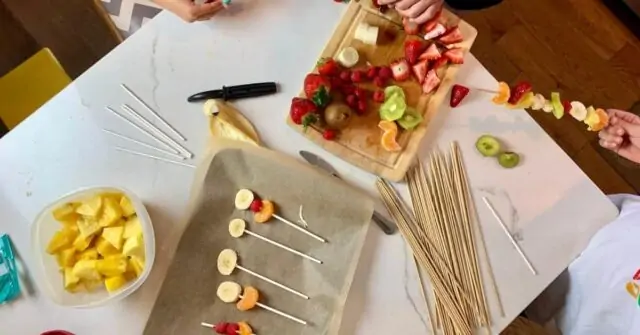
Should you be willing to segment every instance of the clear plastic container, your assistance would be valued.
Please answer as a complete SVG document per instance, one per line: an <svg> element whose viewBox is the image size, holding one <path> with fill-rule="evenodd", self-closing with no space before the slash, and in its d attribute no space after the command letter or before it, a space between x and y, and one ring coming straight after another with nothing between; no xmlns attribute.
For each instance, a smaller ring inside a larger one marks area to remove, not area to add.
<svg viewBox="0 0 640 335"><path fill-rule="evenodd" d="M54 302L62 306L78 308L89 308L99 306L125 298L139 288L148 277L155 259L155 239L153 227L148 213L142 201L133 193L123 188L107 186L102 186L81 189L66 195L44 208L36 218L32 226L32 248L34 260L38 266L35 272L38 285ZM126 195L131 200L143 229L145 248L145 267L143 273L134 281L129 282L118 291L109 295L105 288L91 292L84 292L70 293L65 290L63 284L63 276L56 261L55 257L46 253L47 244L55 233L61 228L61 224L55 220L51 211L58 206L71 201L81 200L96 194L106 192L118 192Z"/></svg>

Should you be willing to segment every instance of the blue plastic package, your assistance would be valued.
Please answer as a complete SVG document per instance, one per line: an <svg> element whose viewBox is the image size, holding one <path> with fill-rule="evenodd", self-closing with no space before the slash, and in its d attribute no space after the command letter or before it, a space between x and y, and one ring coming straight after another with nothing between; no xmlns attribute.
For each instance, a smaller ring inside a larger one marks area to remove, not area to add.
<svg viewBox="0 0 640 335"><path fill-rule="evenodd" d="M5 234L0 237L0 304L5 304L17 298L20 294L20 284L18 278L18 271L16 266L14 253L12 248L11 241L8 235Z"/></svg>

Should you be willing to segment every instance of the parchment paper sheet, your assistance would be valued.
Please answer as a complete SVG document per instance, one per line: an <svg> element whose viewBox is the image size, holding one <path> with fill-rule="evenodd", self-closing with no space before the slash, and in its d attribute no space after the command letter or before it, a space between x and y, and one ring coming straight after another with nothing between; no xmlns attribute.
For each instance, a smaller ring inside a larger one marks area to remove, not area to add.
<svg viewBox="0 0 640 335"><path fill-rule="evenodd" d="M369 197L339 181L285 155L241 143L216 139L215 144L198 169L194 183L187 224L145 329L145 334L212 334L212 330L201 326L200 322L215 323L221 321L235 322L246 320L252 325L256 334L301 335L334 334L338 332L345 302L354 274L373 211L373 202ZM322 243L276 220L263 224L254 223L251 213L236 210L234 206L235 193L242 188L249 188L263 198L275 201L278 215L297 222L299 205L304 205L304 216L312 231L327 239L328 243ZM216 297L218 284L228 280L258 288L261 294L261 302L309 322L307 327L257 307L247 312L239 312L233 304L225 304ZM239 254L239 264L310 296L308 301L238 270L229 277L218 274L216 263L219 252L226 248L234 249ZM235 239L228 234L228 223L233 217L247 220L247 229L320 259L324 264L317 264L248 235Z"/></svg>

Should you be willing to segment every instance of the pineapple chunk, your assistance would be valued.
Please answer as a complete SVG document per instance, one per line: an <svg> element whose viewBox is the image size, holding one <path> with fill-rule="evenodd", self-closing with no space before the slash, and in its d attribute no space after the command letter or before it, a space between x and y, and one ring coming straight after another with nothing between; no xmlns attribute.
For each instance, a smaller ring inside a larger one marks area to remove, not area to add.
<svg viewBox="0 0 640 335"><path fill-rule="evenodd" d="M122 275L127 269L127 259L121 255L113 255L97 261L96 266L97 271L101 274L107 277L110 277Z"/></svg>
<svg viewBox="0 0 640 335"><path fill-rule="evenodd" d="M107 197L109 198L104 198L103 203L103 211L101 216L99 220L99 225L103 227L111 226L120 220L122 216L122 211L119 205L116 200L111 197Z"/></svg>
<svg viewBox="0 0 640 335"><path fill-rule="evenodd" d="M73 242L76 237L77 233L71 230L63 229L54 234L54 235L47 246L46 252L53 255L57 253L63 249L70 247L73 243Z"/></svg>
<svg viewBox="0 0 640 335"><path fill-rule="evenodd" d="M64 268L64 288L70 291L73 291L76 287L79 282L80 278L75 275L74 276L73 269L69 267L66 268Z"/></svg>
<svg viewBox="0 0 640 335"><path fill-rule="evenodd" d="M99 280L81 280L81 282L87 290L87 291L91 292L95 291L104 286L104 283L102 279L97 279Z"/></svg>
<svg viewBox="0 0 640 335"><path fill-rule="evenodd" d="M99 196L95 196L88 200L83 202L76 210L76 213L86 216L96 218L98 217L101 211L103 203L102 197L98 195Z"/></svg>
<svg viewBox="0 0 640 335"><path fill-rule="evenodd" d="M120 253L113 245L102 237L98 237L97 241L96 242L96 249L98 253L104 257L106 257L110 255L115 255Z"/></svg>
<svg viewBox="0 0 640 335"><path fill-rule="evenodd" d="M56 220L61 222L64 221L69 220L73 220L77 219L77 215L76 210L79 205L80 204L74 203L66 203L57 208L52 211L53 216Z"/></svg>
<svg viewBox="0 0 640 335"><path fill-rule="evenodd" d="M79 230L77 224L77 222L79 218L79 215L77 218L73 219L63 220L59 222L63 225L63 229L65 229L78 232L77 231Z"/></svg>
<svg viewBox="0 0 640 335"><path fill-rule="evenodd" d="M78 219L77 225L79 229L80 233L83 237L88 237L99 232L101 228L97 221L93 218L85 217L79 220Z"/></svg>
<svg viewBox="0 0 640 335"><path fill-rule="evenodd" d="M90 281L101 280L102 277L96 268L97 260L79 260L74 266L72 271L73 275L81 279Z"/></svg>
<svg viewBox="0 0 640 335"><path fill-rule="evenodd" d="M76 262L76 256L75 258L76 249L73 247L62 250L56 255L56 259L58 263L58 265L62 268L72 268Z"/></svg>
<svg viewBox="0 0 640 335"><path fill-rule="evenodd" d="M144 271L145 263L144 261L139 259L136 257L131 257L128 262L129 267L128 271L132 271L135 275L135 277L139 277L142 273Z"/></svg>
<svg viewBox="0 0 640 335"><path fill-rule="evenodd" d="M120 201L120 206L122 210L123 215L128 217L134 215L136 212L134 207L131 201L127 196L123 195Z"/></svg>
<svg viewBox="0 0 640 335"><path fill-rule="evenodd" d="M123 238L126 239L138 235L142 235L142 227L140 222L137 216L131 218L125 223L124 227L124 231Z"/></svg>
<svg viewBox="0 0 640 335"><path fill-rule="evenodd" d="M101 236L110 243L117 249L119 250L122 248L123 240L124 227L120 226L116 227L112 227L104 228L104 229Z"/></svg>
<svg viewBox="0 0 640 335"><path fill-rule="evenodd" d="M73 245L78 252L81 252L85 250L90 246L93 239L94 239L95 235L92 235L88 237L83 237L82 235L78 235L73 243Z"/></svg>
<svg viewBox="0 0 640 335"><path fill-rule="evenodd" d="M136 257L141 260L144 260L145 258L144 242L142 236L143 235L137 235L127 239L123 246L122 253L127 256Z"/></svg>
<svg viewBox="0 0 640 335"><path fill-rule="evenodd" d="M98 258L98 251L95 249L97 248L91 248L84 251L78 255L78 260L97 260Z"/></svg>
<svg viewBox="0 0 640 335"><path fill-rule="evenodd" d="M104 283L108 292L110 293L114 293L115 292L119 289L126 284L127 280L126 279L123 275L120 275L111 277L105 279Z"/></svg>

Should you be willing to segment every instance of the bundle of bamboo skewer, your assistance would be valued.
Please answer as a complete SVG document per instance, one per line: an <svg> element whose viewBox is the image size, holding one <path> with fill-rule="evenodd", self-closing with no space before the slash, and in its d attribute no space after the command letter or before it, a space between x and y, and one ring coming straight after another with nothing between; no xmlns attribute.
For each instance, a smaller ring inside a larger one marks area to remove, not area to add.
<svg viewBox="0 0 640 335"><path fill-rule="evenodd" d="M407 208L391 185L383 179L378 180L377 187L389 212L396 222L402 234L412 250L417 263L427 274L434 291L437 324L444 334L472 334L477 327L490 327L490 316L480 271L474 223L475 213L460 150L457 143L453 143L449 155L436 151L431 154L428 172L420 162L408 172L407 179L412 202L412 209Z"/></svg>

